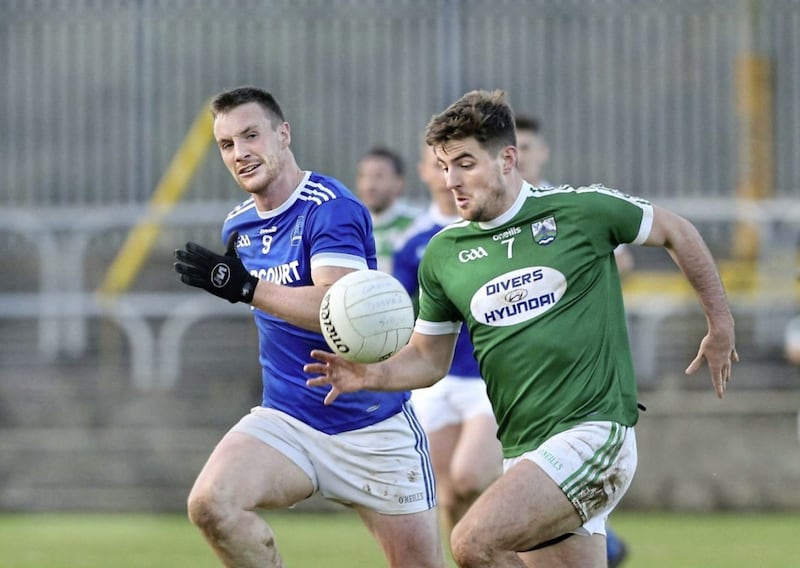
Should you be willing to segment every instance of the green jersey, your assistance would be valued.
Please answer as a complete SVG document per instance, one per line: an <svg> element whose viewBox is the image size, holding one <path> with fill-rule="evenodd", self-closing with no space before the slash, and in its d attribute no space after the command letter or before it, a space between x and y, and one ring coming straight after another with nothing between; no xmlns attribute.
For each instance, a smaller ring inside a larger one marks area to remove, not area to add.
<svg viewBox="0 0 800 568"><path fill-rule="evenodd" d="M396 202L389 209L377 215L373 215L373 231L376 244L377 269L391 274L393 270L393 254L405 241L405 236L409 228L419 216L420 212L402 202Z"/></svg>
<svg viewBox="0 0 800 568"><path fill-rule="evenodd" d="M637 394L620 282L613 251L621 243L642 244L652 228L653 210L649 202L600 186L581 188L534 188L525 182L513 208L491 222L460 221L443 229L429 242L420 267L421 300L417 332L429 334L455 333L461 320L466 322L494 410L505 457L514 457L538 447L544 440L579 423L589 421L612 421L632 427L638 419Z"/></svg>

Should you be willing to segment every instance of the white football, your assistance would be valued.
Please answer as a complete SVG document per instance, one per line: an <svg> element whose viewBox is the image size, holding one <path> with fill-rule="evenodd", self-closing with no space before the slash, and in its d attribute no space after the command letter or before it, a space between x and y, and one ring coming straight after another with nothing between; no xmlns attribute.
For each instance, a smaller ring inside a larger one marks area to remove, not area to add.
<svg viewBox="0 0 800 568"><path fill-rule="evenodd" d="M408 343L414 326L414 312L411 298L400 282L389 274L375 270L362 270L349 273L335 282L326 292L320 306L320 324L323 335L331 351L348 360L366 363L378 361L388 358Z"/></svg>

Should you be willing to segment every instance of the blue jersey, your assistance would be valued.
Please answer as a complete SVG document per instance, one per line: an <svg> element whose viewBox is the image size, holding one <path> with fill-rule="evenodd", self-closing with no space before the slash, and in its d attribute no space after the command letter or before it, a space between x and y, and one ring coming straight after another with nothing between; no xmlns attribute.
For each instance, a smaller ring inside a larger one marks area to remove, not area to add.
<svg viewBox="0 0 800 568"><path fill-rule="evenodd" d="M287 286L312 286L311 267L330 266L363 269L376 268L376 253L369 212L344 185L335 179L308 171L305 177L287 201L272 211L258 211L252 197L240 204L227 215L222 230L223 243L235 230L240 233L235 247L241 260L249 272L261 279ZM259 350L263 387L262 406L282 411L325 433L332 434L357 429L379 422L399 412L410 395L408 391L383 393L367 391L340 395L332 405L324 406L323 401L328 389L306 387L307 374L303 370L312 349L329 350L322 335L296 326L253 307L259 338Z"/></svg>
<svg viewBox="0 0 800 568"><path fill-rule="evenodd" d="M412 297L416 296L419 287L417 274L422 257L426 247L431 238L448 224L441 215L431 211L411 226L406 236L405 242L396 252L393 259L394 275L403 285ZM461 332L458 337L452 363L448 374L460 378L477 379L481 378L478 365L466 326L462 324Z"/></svg>

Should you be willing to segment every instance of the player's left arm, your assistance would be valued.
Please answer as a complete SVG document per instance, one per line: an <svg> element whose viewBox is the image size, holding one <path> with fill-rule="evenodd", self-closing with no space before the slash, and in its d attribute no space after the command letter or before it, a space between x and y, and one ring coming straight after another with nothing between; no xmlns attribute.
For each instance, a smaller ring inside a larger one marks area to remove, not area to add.
<svg viewBox="0 0 800 568"><path fill-rule="evenodd" d="M232 303L241 302L246 303L304 329L320 332L319 309L322 298L330 285L355 268L326 265L317 266L311 269L312 285L291 287L256 278L247 271L236 253L235 244L239 233L234 233L229 236L225 254L221 255L190 241L184 249L175 251L176 260L174 267L185 284L201 288Z"/></svg>
<svg viewBox="0 0 800 568"><path fill-rule="evenodd" d="M703 359L708 363L713 385L718 397L722 399L731 375L732 363L739 360L735 347L734 322L720 276L711 253L695 226L686 219L666 209L654 206L651 232L643 244L647 246L664 246L694 289L706 316L708 332L701 342L697 355L686 369L687 374L693 373L702 366Z"/></svg>
<svg viewBox="0 0 800 568"><path fill-rule="evenodd" d="M319 266L313 268L311 272L313 285L309 286L290 287L264 280L260 280L256 288L252 303L254 307L286 321L294 325L311 331L320 332L319 310L322 299L328 288L337 280L354 269L335 266Z"/></svg>

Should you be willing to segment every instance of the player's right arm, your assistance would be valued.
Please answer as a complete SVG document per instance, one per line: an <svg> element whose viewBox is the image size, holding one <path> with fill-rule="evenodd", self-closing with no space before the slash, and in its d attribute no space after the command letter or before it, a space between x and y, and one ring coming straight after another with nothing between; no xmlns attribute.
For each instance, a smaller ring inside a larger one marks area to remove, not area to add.
<svg viewBox="0 0 800 568"><path fill-rule="evenodd" d="M446 374L450 366L457 337L457 334L430 335L414 332L408 344L396 354L382 362L365 364L348 361L332 353L320 350L313 350L310 356L319 362L307 363L304 367L305 372L316 376L308 380L306 384L310 387L330 385L331 389L325 399L325 405L330 404L342 393L364 390L387 391L400 391L426 387L432 385Z"/></svg>
<svg viewBox="0 0 800 568"><path fill-rule="evenodd" d="M690 221L664 208L654 207L653 226L644 244L648 246L661 246L666 248L693 288L705 313L708 327L708 332L702 341L697 355L686 370L687 375L693 373L706 361L711 373L713 386L718 397L722 398L730 380L732 363L739 360L735 345L734 322L721 279L710 251L697 230Z"/></svg>

